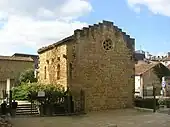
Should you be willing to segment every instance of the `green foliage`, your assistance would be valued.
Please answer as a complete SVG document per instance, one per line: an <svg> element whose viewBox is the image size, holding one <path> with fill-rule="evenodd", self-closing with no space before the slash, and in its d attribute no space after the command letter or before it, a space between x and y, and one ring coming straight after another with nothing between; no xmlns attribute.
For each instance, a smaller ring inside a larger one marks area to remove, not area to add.
<svg viewBox="0 0 170 127"><path fill-rule="evenodd" d="M44 91L46 96L45 97L43 101L43 103L52 103L56 101L58 97L63 97L64 95L64 90L62 86L58 84L56 85L50 84L46 85L37 83L21 83L20 85L14 88L12 94L13 92L13 99L18 100L28 100L39 101L39 99L37 97L39 91Z"/></svg>
<svg viewBox="0 0 170 127"><path fill-rule="evenodd" d="M170 70L168 68L161 64L159 64L154 67L154 71L158 78L159 78L160 82L162 81L162 77L166 76L170 76Z"/></svg>
<svg viewBox="0 0 170 127"><path fill-rule="evenodd" d="M27 70L22 73L21 74L19 78L19 82L21 83L24 82L26 83L31 82L29 83L37 82L37 78L34 77L34 70L32 69L28 69L30 70Z"/></svg>
<svg viewBox="0 0 170 127"><path fill-rule="evenodd" d="M12 90L13 95L13 99L18 100L27 100L27 96L29 91L29 85L23 84L20 85L16 87Z"/></svg>

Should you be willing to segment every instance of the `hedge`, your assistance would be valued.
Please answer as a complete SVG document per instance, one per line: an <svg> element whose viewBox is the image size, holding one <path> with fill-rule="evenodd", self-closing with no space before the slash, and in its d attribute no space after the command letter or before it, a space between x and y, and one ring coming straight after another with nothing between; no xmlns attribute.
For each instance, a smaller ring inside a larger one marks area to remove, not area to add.
<svg viewBox="0 0 170 127"><path fill-rule="evenodd" d="M154 107L154 99L152 98L149 98L145 99L135 99L134 103L135 101L135 106L137 107L144 108L153 109ZM156 107L158 107L159 106L158 99L156 99Z"/></svg>

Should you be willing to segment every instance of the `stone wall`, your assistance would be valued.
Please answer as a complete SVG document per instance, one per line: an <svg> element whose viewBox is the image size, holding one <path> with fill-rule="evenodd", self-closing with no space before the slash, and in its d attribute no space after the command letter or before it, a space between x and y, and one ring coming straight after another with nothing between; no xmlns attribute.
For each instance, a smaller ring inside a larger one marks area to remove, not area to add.
<svg viewBox="0 0 170 127"><path fill-rule="evenodd" d="M75 42L71 42L67 45L69 79L68 80L70 87L73 92L79 92L81 88L85 91L86 105L86 111L97 110L113 109L117 108L132 107L133 105L133 100L135 84L134 81L134 67L135 65L133 57L134 45L134 39L131 39L129 35L127 35L123 32L119 28L115 26L110 22L104 21L103 23L97 24L93 26L89 26L89 28L84 28L81 30L76 30L74 34ZM110 39L113 44L110 50L106 50L103 45L104 41ZM72 67L69 66L71 64Z"/></svg>
<svg viewBox="0 0 170 127"><path fill-rule="evenodd" d="M134 73L135 64L133 56L134 48L134 40L128 35L120 29L118 27L114 26L112 22L104 21L102 23L96 24L87 28L83 28L82 30L75 30L73 36L69 39L64 40L66 41L61 41L38 50L40 62L39 67L39 82L48 84L51 83L56 83L60 82L65 86L69 86L74 98L72 99L77 100L81 89L85 92L85 109L87 112L90 111L112 109L129 107L133 107L133 100L135 88L134 76L135 72ZM60 64L62 73L61 74L61 79L57 81L56 74L56 68L58 64ZM46 65L47 69L47 76L44 80L44 69ZM56 60L59 55L61 57L60 61ZM63 54L66 54L65 58L63 58Z"/></svg>
<svg viewBox="0 0 170 127"><path fill-rule="evenodd" d="M40 83L51 84L56 84L58 83L62 85L66 88L67 86L67 72L66 57L65 59L66 53L66 45L64 44L57 47L47 51L39 55L39 61L40 59L39 68L39 81ZM60 71L59 74L60 75L58 79L58 72L56 71ZM46 79L45 76L45 66L46 68Z"/></svg>
<svg viewBox="0 0 170 127"><path fill-rule="evenodd" d="M10 78L11 80L11 87L13 87L17 85L18 81L18 79L21 73L28 69L34 69L34 62L32 61L16 60L14 60L16 58L13 58L13 60L10 60L9 59L11 59L11 58L8 59L9 58L4 59L4 56L3 59L0 59L0 99L2 96L2 90L6 90L7 84L7 78Z"/></svg>
<svg viewBox="0 0 170 127"><path fill-rule="evenodd" d="M11 60L4 60L0 59L0 81L6 80L8 78L14 79L18 78L19 75L24 71L28 69L33 69L34 63L33 61L27 61Z"/></svg>

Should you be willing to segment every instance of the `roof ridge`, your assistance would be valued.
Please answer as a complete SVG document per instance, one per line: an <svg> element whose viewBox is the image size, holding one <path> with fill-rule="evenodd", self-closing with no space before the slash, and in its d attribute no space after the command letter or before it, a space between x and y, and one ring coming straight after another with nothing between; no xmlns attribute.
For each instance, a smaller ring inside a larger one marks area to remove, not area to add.
<svg viewBox="0 0 170 127"><path fill-rule="evenodd" d="M7 60L20 61L28 61L33 62L33 59L30 57L23 57L9 56L4 56L0 55L0 60Z"/></svg>
<svg viewBox="0 0 170 127"><path fill-rule="evenodd" d="M155 66L159 64L163 64L160 62L156 63L144 64L135 65L135 73L136 75L140 75L146 72L151 69ZM141 68L140 69L140 67L141 67ZM142 70L143 69L145 70Z"/></svg>

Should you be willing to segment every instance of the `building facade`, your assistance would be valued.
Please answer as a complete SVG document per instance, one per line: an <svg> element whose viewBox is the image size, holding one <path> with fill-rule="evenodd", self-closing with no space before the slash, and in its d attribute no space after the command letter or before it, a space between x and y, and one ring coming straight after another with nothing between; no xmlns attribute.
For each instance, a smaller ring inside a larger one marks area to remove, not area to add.
<svg viewBox="0 0 170 127"><path fill-rule="evenodd" d="M33 59L31 58L14 57L10 56L0 56L0 95L2 98L2 90L6 90L4 91L8 90L6 89L10 90L10 88L15 86L17 84L18 80L19 77L21 73L28 69L33 69L34 63Z"/></svg>
<svg viewBox="0 0 170 127"><path fill-rule="evenodd" d="M116 26L112 22L106 21L101 22L103 23L95 24L93 26L85 27L80 30L75 30L73 35L51 45L42 48L38 50L40 63L39 66L39 82L46 84L60 84L67 88L69 87L72 93L74 101L76 101L76 97L74 95L76 93L82 89L85 91L85 108L86 112L91 111L111 109L131 107L133 106L133 101L135 85L134 78L135 72L134 51L135 39L132 38Z"/></svg>
<svg viewBox="0 0 170 127"><path fill-rule="evenodd" d="M157 73L154 71L156 71L155 68L159 68L159 73L162 75L166 75L165 70L164 72L165 68L167 70L169 69L161 63L159 62L154 62L148 63L144 61L138 61L138 62L135 66L135 95L142 97L151 96L153 96L153 86L156 87L156 95L159 96L160 96L161 90L161 82L160 78L159 78Z"/></svg>
<svg viewBox="0 0 170 127"><path fill-rule="evenodd" d="M38 67L39 59L38 55L28 54L18 53L16 53L12 55L12 57L16 57L27 58L29 57L33 59L34 63L34 69L33 67L34 70L34 74L36 79L38 75Z"/></svg>

